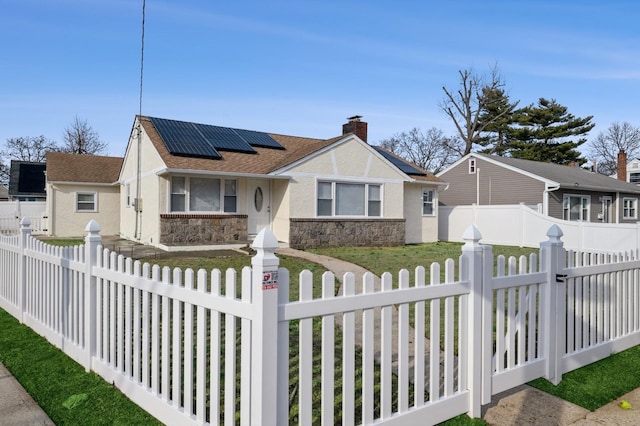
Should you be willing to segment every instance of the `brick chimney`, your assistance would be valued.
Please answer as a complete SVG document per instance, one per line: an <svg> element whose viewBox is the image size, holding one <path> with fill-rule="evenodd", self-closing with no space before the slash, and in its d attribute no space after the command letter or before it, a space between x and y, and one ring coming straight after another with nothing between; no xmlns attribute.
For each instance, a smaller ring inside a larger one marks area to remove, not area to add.
<svg viewBox="0 0 640 426"><path fill-rule="evenodd" d="M349 121L342 126L343 135L350 133L353 133L366 143L367 141L367 123L360 120L363 117L356 115L348 118Z"/></svg>
<svg viewBox="0 0 640 426"><path fill-rule="evenodd" d="M626 183L627 179L627 156L625 151L621 150L618 154L617 161L617 176L618 180L625 181Z"/></svg>

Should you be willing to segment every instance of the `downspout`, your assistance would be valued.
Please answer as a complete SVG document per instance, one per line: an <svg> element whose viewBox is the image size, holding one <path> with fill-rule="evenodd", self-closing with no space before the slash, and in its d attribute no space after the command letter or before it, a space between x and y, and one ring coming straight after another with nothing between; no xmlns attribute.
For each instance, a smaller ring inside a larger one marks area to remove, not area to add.
<svg viewBox="0 0 640 426"><path fill-rule="evenodd" d="M476 205L479 206L480 204L480 169L478 168L476 168Z"/></svg>
<svg viewBox="0 0 640 426"><path fill-rule="evenodd" d="M557 190L560 189L560 185L558 185L551 187L547 185L549 184L545 184L545 189L543 193L543 213L545 216L549 216L549 193Z"/></svg>
<svg viewBox="0 0 640 426"><path fill-rule="evenodd" d="M135 216L135 223L134 238L139 240L141 231L139 226L141 210L140 208L141 180L141 124L138 120L137 131L137 151L136 186L136 196L134 204Z"/></svg>
<svg viewBox="0 0 640 426"><path fill-rule="evenodd" d="M53 213L55 209L55 193L54 189L53 184L48 184L49 192L47 195L47 200L51 199L48 203L47 216L48 235L52 236L55 235L54 230L54 226Z"/></svg>

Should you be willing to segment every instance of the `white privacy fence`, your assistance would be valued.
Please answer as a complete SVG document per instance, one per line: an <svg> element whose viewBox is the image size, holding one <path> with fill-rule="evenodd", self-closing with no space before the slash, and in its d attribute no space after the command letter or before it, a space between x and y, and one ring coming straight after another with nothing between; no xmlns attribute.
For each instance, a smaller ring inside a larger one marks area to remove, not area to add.
<svg viewBox="0 0 640 426"><path fill-rule="evenodd" d="M247 425L304 424L435 424L464 413L477 417L494 394L542 376L558 384L562 374L640 343L640 261L630 254L611 255L565 252L559 227L550 228L538 254L516 259L493 258L491 247L479 243L481 236L476 227L467 228L458 264L451 260L394 276L385 272L379 281L369 272L358 282L351 272L342 277L342 291L336 294L337 280L329 271L317 280L306 270L293 280L274 254L278 240L266 229L253 242L258 253L242 271L173 270L136 262L102 248L97 223L89 222L84 246L64 248L50 246L31 237L27 219L18 236L0 236L0 306L45 337L86 368L96 372L165 424L238 424Z"/></svg>
<svg viewBox="0 0 640 426"><path fill-rule="evenodd" d="M4 201L0 201L0 235L8 235L17 234L20 228L20 222L21 218L26 217L30 218L32 234L43 234L47 232L48 222L46 211L46 202Z"/></svg>
<svg viewBox="0 0 640 426"><path fill-rule="evenodd" d="M632 223L599 223L579 221L565 221L547 216L522 203L517 205L457 206L440 206L438 211L439 219L439 241L462 242L460 236L471 223L483 231L483 241L490 244L535 247L544 239L546 230L555 225L562 227L564 246L568 249L583 251L619 252L626 251L636 251L640 249L640 222Z"/></svg>

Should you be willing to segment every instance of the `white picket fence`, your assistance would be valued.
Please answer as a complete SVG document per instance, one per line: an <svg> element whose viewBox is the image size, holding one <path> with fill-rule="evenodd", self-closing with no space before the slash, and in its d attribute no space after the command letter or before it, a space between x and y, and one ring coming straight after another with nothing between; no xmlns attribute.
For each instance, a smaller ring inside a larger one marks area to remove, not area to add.
<svg viewBox="0 0 640 426"><path fill-rule="evenodd" d="M277 239L265 229L255 239L252 265L239 272L173 270L136 262L101 247L98 224L89 222L84 245L70 248L52 247L31 237L28 220L23 220L19 236L0 236L0 306L38 332L86 368L96 372L165 424L283 425L292 422L303 424L435 424L464 413L477 418L493 395L542 376L557 384L562 374L640 343L640 261L630 254L587 254L564 251L559 227L551 226L537 256L494 260L491 247L479 243L481 236L476 227L466 229L458 266L453 260L429 266L429 280L424 267L418 267L412 278L407 270L400 271L396 283L390 273L382 274L380 288L375 288L373 274L364 274L361 292L352 272L342 277L342 294L336 295L335 277L329 271L322 276L321 289L314 289L312 273L305 271L298 278L299 300L289 300L294 287L275 254Z"/></svg>

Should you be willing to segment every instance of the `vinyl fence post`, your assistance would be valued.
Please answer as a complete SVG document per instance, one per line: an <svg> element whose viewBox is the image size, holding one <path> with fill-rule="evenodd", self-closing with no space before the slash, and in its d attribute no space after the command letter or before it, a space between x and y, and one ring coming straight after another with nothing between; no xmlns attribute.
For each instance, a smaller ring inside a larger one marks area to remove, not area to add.
<svg viewBox="0 0 640 426"><path fill-rule="evenodd" d="M27 283L26 274L26 256L25 252L28 238L31 234L31 220L27 217L23 217L20 222L19 243L18 268L17 272L18 276L18 307L20 310L20 322L24 323L25 319L26 309L27 289L26 288Z"/></svg>
<svg viewBox="0 0 640 426"><path fill-rule="evenodd" d="M462 256L464 260L464 266L461 270L461 280L468 280L471 285L468 304L467 331L467 381L470 394L468 416L476 418L481 417L482 391L482 338L483 332L482 321L483 277L483 248L479 242L482 237L477 227L471 225L465 231L462 237L465 243L462 247Z"/></svg>
<svg viewBox="0 0 640 426"><path fill-rule="evenodd" d="M252 327L251 362L251 425L276 425L278 416L277 408L278 394L278 276L279 259L275 255L275 251L278 247L278 240L269 229L264 228L256 237L252 246L257 252L252 259L252 301L254 314Z"/></svg>
<svg viewBox="0 0 640 426"><path fill-rule="evenodd" d="M565 286L563 273L564 267L564 248L561 239L563 232L555 223L547 231L548 240L540 244L540 249L543 271L547 272L547 281L542 302L544 311L543 320L543 334L542 339L543 353L547 361L546 379L556 385L562 380L562 367L561 362L565 349L566 331Z"/></svg>
<svg viewBox="0 0 640 426"><path fill-rule="evenodd" d="M84 278L84 349L86 358L83 362L86 372L91 371L92 358L96 353L97 326L96 291L97 281L96 277L93 273L93 267L96 266L98 257L98 247L101 246L102 240L99 234L101 228L94 219L90 220L85 229L87 234L85 238L85 264L86 268Z"/></svg>
<svg viewBox="0 0 640 426"><path fill-rule="evenodd" d="M481 338L482 344L481 372L482 390L482 405L490 404L492 396L492 383L493 369L492 365L493 355L493 316L494 312L493 295L493 287L492 283L494 272L494 259L492 246L488 245L482 245L483 251L483 265L482 272L483 276L482 291L482 320L481 324L482 334Z"/></svg>

